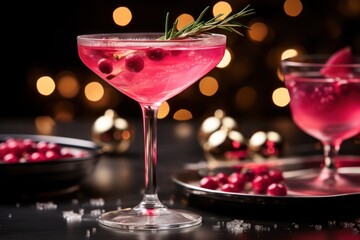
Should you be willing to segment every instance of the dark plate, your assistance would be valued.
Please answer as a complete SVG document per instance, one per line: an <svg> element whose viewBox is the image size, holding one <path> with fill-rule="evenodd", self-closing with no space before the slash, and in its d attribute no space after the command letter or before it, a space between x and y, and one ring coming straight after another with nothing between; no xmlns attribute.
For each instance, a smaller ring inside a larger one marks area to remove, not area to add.
<svg viewBox="0 0 360 240"><path fill-rule="evenodd" d="M296 216L309 217L309 216L316 217L321 215L313 214L315 212L328 217L342 215L348 216L354 214L360 217L360 209L358 205L360 201L360 193L344 194L335 194L318 196L314 195L298 195L289 191L287 196L271 196L262 194L240 193L228 193L217 190L211 190L200 187L199 184L200 178L210 173L225 172L230 172L234 171L234 167L241 165L245 167L259 163L244 163L231 163L224 166L219 166L211 168L200 166L189 166L175 174L172 178L180 193L186 197L191 204L209 210L214 211L227 212L227 214L240 213L253 216L284 217L288 218ZM285 182L303 171L310 171L319 167L322 161L322 156L309 156L305 157L299 157L271 160L261 163L282 170L285 177ZM349 165L359 164L360 156L342 156L342 161Z"/></svg>
<svg viewBox="0 0 360 240"><path fill-rule="evenodd" d="M11 163L0 163L0 187L2 191L2 198L14 196L28 198L26 197L49 196L57 194L62 194L72 192L78 189L83 181L94 169L100 153L100 149L96 144L91 141L66 137L39 135L17 134L0 134L0 143L9 138L23 139L28 138L37 141L45 141L59 144L61 147L68 148L71 152L76 153L83 152L84 156L79 156L72 158L65 158L39 162Z"/></svg>

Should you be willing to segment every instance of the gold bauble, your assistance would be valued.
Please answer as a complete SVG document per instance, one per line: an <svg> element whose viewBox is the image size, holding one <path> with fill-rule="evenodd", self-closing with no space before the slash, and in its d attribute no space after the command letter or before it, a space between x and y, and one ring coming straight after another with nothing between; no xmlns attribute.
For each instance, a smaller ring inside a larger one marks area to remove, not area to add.
<svg viewBox="0 0 360 240"><path fill-rule="evenodd" d="M212 133L204 144L204 149L205 155L210 165L216 165L217 163L229 161L241 161L247 158L248 150L247 142L245 138L241 132L235 129L225 129L223 128Z"/></svg>
<svg viewBox="0 0 360 240"><path fill-rule="evenodd" d="M219 109L214 112L214 116L211 116L205 119L202 123L198 132L198 140L201 146L204 147L204 145L208 139L211 134L218 130L223 129L233 129L237 127L237 123L236 122L232 117L226 116L225 112L223 110Z"/></svg>
<svg viewBox="0 0 360 240"><path fill-rule="evenodd" d="M133 141L135 133L133 125L123 118L119 117L117 113L113 109L109 109L105 111L104 115L96 119L92 127L92 137L93 141L102 147L105 152L112 153L123 153L127 151L130 147Z"/></svg>
<svg viewBox="0 0 360 240"><path fill-rule="evenodd" d="M254 160L259 159L265 159L269 158L278 157L282 155L284 147L284 143L283 138L278 132L274 131L257 131L250 137L248 142L249 150L251 156Z"/></svg>

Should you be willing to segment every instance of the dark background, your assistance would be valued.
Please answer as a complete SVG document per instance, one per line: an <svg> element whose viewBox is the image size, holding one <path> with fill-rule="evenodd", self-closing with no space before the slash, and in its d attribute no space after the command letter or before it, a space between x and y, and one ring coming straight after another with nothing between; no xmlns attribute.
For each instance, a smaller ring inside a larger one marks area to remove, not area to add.
<svg viewBox="0 0 360 240"><path fill-rule="evenodd" d="M207 6L213 6L217 1L190 0L152 1L120 1L106 0L66 1L35 1L20 3L13 1L2 7L2 66L0 102L2 107L0 118L30 118L40 115L52 115L48 108L60 99L53 97L47 98L39 95L29 80L36 77L34 72L55 76L59 71L68 70L73 72L80 77L91 73L78 59L75 36L86 33L112 32L163 31L166 12L170 12L171 23L180 14L186 12L196 17ZM242 37L229 34L229 42L233 45L234 59L239 57L243 64L231 69L214 70L213 74L218 77L220 84L219 92L211 97L201 96L195 86L191 87L183 93L169 100L173 111L182 108L190 109L195 118L203 116L218 108L225 109L228 114L237 118L260 119L290 115L287 107L281 108L274 105L271 99L272 92L284 84L277 78L276 71L279 62L273 59L269 64L269 56L272 52L300 46L307 53L324 53L329 54L346 45L350 45L356 53L360 53L360 2L356 0L332 0L302 1L304 11L297 17L288 17L283 10L284 1L272 0L260 0L248 1L228 0L235 12L249 4L256 10L256 15L244 18L244 23L247 24L254 20L264 22L269 28L269 35L264 42L253 42L246 35ZM252 108L240 110L233 108L234 92L242 86L251 86L256 90L258 98ZM127 27L119 27L112 21L112 11L118 6L128 6L133 12L133 20ZM76 108L74 118L93 118L101 114L106 108L94 109L83 103L80 98L71 100ZM123 96L115 109L123 115L131 117L140 115L140 109L135 101ZM334 23L342 32L337 36L332 36L330 23ZM237 71L241 72L246 67L246 75L237 81ZM352 5L354 10L350 13L343 10L345 6Z"/></svg>

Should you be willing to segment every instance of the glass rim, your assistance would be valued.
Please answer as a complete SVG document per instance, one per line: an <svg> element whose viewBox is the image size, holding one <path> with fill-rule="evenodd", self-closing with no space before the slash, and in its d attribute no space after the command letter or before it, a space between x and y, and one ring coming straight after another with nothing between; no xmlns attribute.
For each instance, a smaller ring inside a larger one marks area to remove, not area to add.
<svg viewBox="0 0 360 240"><path fill-rule="evenodd" d="M77 40L79 44L90 46L118 46L127 45L131 44L133 46L147 46L150 44L157 46L191 45L204 46L221 45L226 43L226 35L222 34L214 33L203 33L195 37L189 37L180 39L164 40L158 39L165 34L162 32L128 32L124 33L98 33L77 35Z"/></svg>
<svg viewBox="0 0 360 240"><path fill-rule="evenodd" d="M360 68L360 56L356 55L357 56L353 56L353 63L327 63L327 60L332 56L330 55L322 54L318 54L316 55L300 55L292 57L291 57L281 60L281 64L283 65L297 67L322 67L326 65L328 67L351 67Z"/></svg>

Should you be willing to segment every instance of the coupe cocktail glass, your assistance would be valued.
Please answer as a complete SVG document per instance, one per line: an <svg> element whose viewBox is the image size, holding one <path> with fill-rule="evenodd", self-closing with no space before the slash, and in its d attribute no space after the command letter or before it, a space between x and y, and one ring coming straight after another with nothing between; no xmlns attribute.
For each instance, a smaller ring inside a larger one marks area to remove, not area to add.
<svg viewBox="0 0 360 240"><path fill-rule="evenodd" d="M145 175L145 185L143 199L138 205L130 209L118 210L106 213L100 216L99 222L104 225L112 227L133 230L174 229L194 226L201 223L202 217L195 213L179 209L169 209L158 199L156 178L157 154L157 114L159 106L165 101L178 94L197 81L215 67L222 59L226 46L226 36L219 34L203 34L198 36L175 40L159 40L162 34L158 33L128 33L124 34L98 34L77 36L78 51L80 58L86 66L108 83L121 92L139 103L143 114Z"/></svg>
<svg viewBox="0 0 360 240"><path fill-rule="evenodd" d="M321 56L299 56L294 58L286 59L281 62L285 83L290 95L290 107L292 118L298 127L311 136L321 141L324 149L324 159L323 164L316 175L305 174L298 178L296 183L290 181L299 192L310 195L344 194L349 193L360 192L360 173L359 168L348 168L347 171L340 172L337 166L342 159L337 155L343 141L355 136L360 133L360 63L359 58L354 58L353 63L349 64L337 64L325 63L329 57Z"/></svg>

